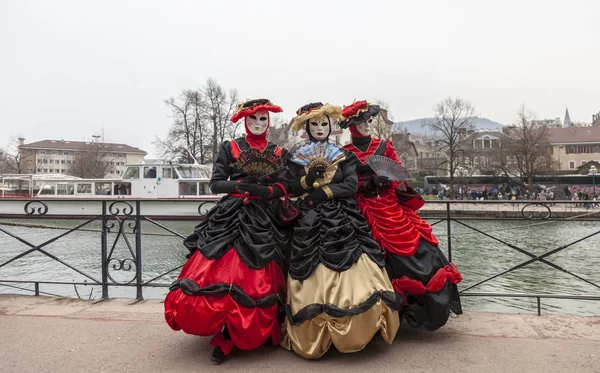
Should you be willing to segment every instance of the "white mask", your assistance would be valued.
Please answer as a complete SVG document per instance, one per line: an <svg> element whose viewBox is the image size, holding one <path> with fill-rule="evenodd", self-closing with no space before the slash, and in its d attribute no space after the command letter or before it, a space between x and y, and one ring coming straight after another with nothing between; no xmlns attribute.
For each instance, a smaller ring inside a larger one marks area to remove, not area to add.
<svg viewBox="0 0 600 373"><path fill-rule="evenodd" d="M269 123L269 114L267 110L262 110L251 115L246 117L246 125L249 131L254 135L261 135L267 130Z"/></svg>
<svg viewBox="0 0 600 373"><path fill-rule="evenodd" d="M370 128L373 123L375 117L373 116L366 121L356 126L360 134L366 137L370 136L370 132L371 130Z"/></svg>
<svg viewBox="0 0 600 373"><path fill-rule="evenodd" d="M328 116L321 116L309 119L309 130L312 137L319 141L323 141L329 136L331 128L330 122Z"/></svg>

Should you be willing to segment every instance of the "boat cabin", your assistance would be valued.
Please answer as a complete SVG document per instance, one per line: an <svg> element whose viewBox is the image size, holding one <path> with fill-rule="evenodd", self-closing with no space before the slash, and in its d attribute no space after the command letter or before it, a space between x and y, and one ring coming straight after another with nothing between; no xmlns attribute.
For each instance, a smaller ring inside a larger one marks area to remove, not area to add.
<svg viewBox="0 0 600 373"><path fill-rule="evenodd" d="M119 198L142 198L147 199L184 198L211 195L209 184L211 176L211 170L209 166L196 164L166 164L159 163L155 164L129 164L119 179L85 179L64 175L33 174L29 175L3 175L0 184L3 185L1 197L20 196L104 198L113 196Z"/></svg>

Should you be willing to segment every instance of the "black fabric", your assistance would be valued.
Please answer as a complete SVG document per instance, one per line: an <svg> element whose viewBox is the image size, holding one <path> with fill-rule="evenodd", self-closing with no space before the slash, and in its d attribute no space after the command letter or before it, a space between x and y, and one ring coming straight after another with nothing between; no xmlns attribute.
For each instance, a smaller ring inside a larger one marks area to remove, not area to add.
<svg viewBox="0 0 600 373"><path fill-rule="evenodd" d="M458 315L463 313L457 285L447 282L445 286L441 291L433 293L429 292L420 295L406 294L408 304L401 317L414 328L431 331L436 330L446 324L450 311ZM421 239L416 252L413 256L407 257L386 253L386 271L392 280L404 276L420 281L426 285L437 271L450 263L439 248L422 239Z"/></svg>
<svg viewBox="0 0 600 373"><path fill-rule="evenodd" d="M231 145L229 141L225 141L220 145L218 156L213 165L212 177L209 184L210 188L213 193L227 193L232 194L236 192L235 188L237 180L243 180L246 182L258 181L258 177L249 177L236 169L231 165L236 162L231 151ZM251 148L245 138L239 138L234 140L242 152ZM275 151L277 145L269 142L266 149ZM282 157L287 158L289 153L283 148ZM286 180L287 174L283 173L280 180Z"/></svg>
<svg viewBox="0 0 600 373"><path fill-rule="evenodd" d="M313 190L307 194L309 195L305 197L304 200L305 203L313 208L317 206L321 203L328 200L328 196L321 188Z"/></svg>
<svg viewBox="0 0 600 373"><path fill-rule="evenodd" d="M323 263L326 267L336 271L343 271L349 269L364 252L382 269L385 264L383 251L371 236L367 221L359 209L354 196L357 190L357 178L352 161L346 160L341 162L329 186L335 197L312 207L300 198L295 202L300 210L300 217L294 229L289 257L289 273L294 279L303 280L309 277L319 263ZM290 174L297 179L305 175L304 168L290 162Z"/></svg>
<svg viewBox="0 0 600 373"><path fill-rule="evenodd" d="M205 219L195 229L194 233L184 240L184 244L192 254L197 249L208 259L222 258L233 246L243 262L251 268L256 269L263 268L274 260L284 269L286 256L289 248L291 230L279 222L278 209L279 200L272 200L250 199L247 205L243 203L243 199L226 195L214 208L210 210Z"/></svg>
<svg viewBox="0 0 600 373"><path fill-rule="evenodd" d="M184 244L190 252L190 256L198 249L206 258L211 259L221 258L229 250L234 247L243 262L251 268L256 269L263 268L275 259L285 273L285 260L291 240L292 229L279 220L279 205L281 201L273 195L273 199L249 199L248 205L244 204L242 198L227 196L223 197L214 208L209 211L203 221L195 227L194 233L189 236L184 240ZM234 180L247 179L247 175L235 171L230 165L235 161L229 142L224 142L221 147L218 158L214 164L211 182L211 188L214 192L223 193ZM251 148L244 138L235 140L242 151ZM274 150L277 146L269 142L266 148ZM286 180L281 180L284 188L286 188Z"/></svg>
<svg viewBox="0 0 600 373"><path fill-rule="evenodd" d="M315 208L311 208L302 201L298 202L301 212L301 217L294 229L294 233L292 237L292 246L289 256L289 273L295 280L305 280L310 276L316 267L320 263L333 270L340 272L348 269L365 253L382 269L385 264L383 251L371 236L367 221L361 213L354 199L334 199L322 203Z"/></svg>
<svg viewBox="0 0 600 373"><path fill-rule="evenodd" d="M343 309L331 304L311 304L304 307L294 315L292 313L290 304L286 304L285 309L288 320L292 325L298 325L319 315L324 313L335 318L339 318L347 316L354 316L365 312L372 308L381 298L385 304L393 310L400 311L402 307L403 301L402 297L400 294L390 291L382 291L380 292L375 292L364 302L356 307L349 309Z"/></svg>
<svg viewBox="0 0 600 373"><path fill-rule="evenodd" d="M198 283L190 279L184 278L175 281L168 289L172 291L179 289L181 289L184 294L191 296L221 296L229 293L236 303L237 303L244 307L251 308L255 307L264 308L270 307L278 303L282 304L283 295L279 294L271 294L262 298L255 300L252 298L239 286L226 283L217 283L201 288Z"/></svg>

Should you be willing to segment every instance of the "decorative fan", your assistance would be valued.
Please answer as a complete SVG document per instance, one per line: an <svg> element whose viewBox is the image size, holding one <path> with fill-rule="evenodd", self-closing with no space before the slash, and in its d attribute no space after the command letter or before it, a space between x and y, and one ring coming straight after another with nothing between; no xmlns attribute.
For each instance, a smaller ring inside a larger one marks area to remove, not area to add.
<svg viewBox="0 0 600 373"><path fill-rule="evenodd" d="M259 177L278 174L283 169L285 169L285 162L283 158L275 153L274 151L265 149L263 152L255 148L251 148L240 153L237 162L233 164L234 167L247 175L255 175Z"/></svg>
<svg viewBox="0 0 600 373"><path fill-rule="evenodd" d="M297 147L292 153L291 161L297 164L310 168L319 166L327 168L345 155L344 151L339 147L333 144L325 142L310 142Z"/></svg>
<svg viewBox="0 0 600 373"><path fill-rule="evenodd" d="M371 167L378 176L383 176L387 177L391 180L402 181L412 181L413 179L403 166L391 159L387 157L379 155L374 155L367 158L366 159L367 164Z"/></svg>

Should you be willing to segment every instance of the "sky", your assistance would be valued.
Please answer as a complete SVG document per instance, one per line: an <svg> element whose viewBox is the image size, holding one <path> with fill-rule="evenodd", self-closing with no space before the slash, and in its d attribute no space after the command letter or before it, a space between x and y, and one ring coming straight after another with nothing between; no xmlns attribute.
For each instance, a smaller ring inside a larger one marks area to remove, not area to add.
<svg viewBox="0 0 600 373"><path fill-rule="evenodd" d="M540 118L563 117L568 106L572 121L591 122L592 114L600 112L600 1L580 1L529 0L493 2L477 0L432 1L312 1L244 1L54 0L50 1L0 0L0 147L21 135L28 142L46 139L87 140L104 130L105 141L124 143L146 150L151 158L157 154L151 141L166 134L170 124L169 109L162 101L188 88L199 88L210 76L226 89L237 88L240 98L268 98L282 107L287 119L303 104L319 101L345 106L356 100L386 100L396 122L431 116L435 104L449 95L470 100L480 116L506 124L512 123L520 106L524 104Z"/></svg>

